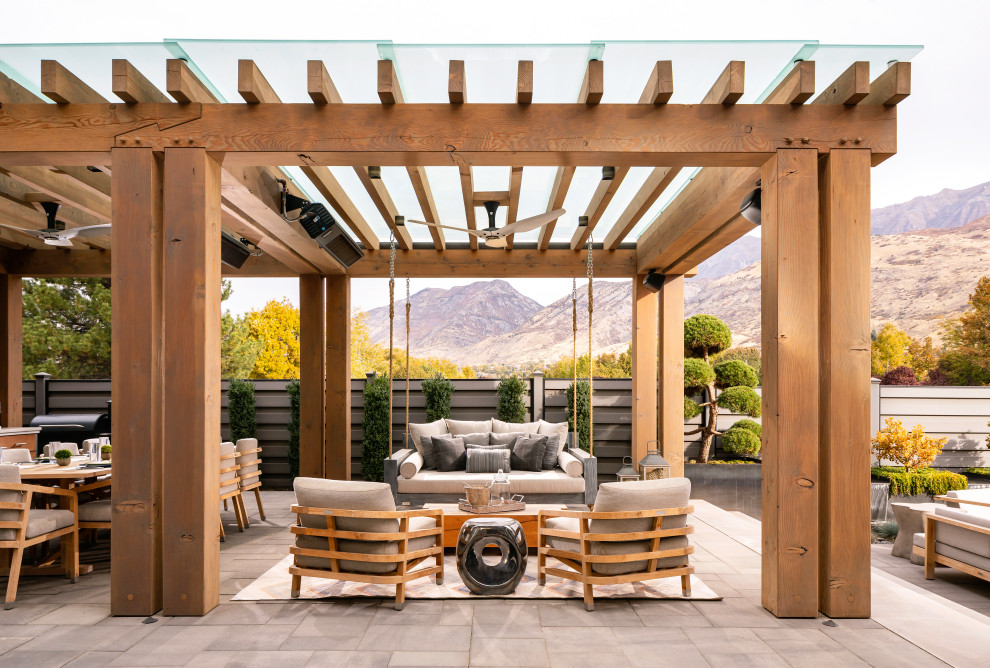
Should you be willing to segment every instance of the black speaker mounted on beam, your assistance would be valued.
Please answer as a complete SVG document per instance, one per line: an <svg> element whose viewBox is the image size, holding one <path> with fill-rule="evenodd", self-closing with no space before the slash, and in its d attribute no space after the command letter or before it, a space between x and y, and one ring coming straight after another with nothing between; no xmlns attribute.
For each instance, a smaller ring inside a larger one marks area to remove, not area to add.
<svg viewBox="0 0 990 668"><path fill-rule="evenodd" d="M643 285L653 292L659 292L663 287L665 279L665 275L656 273L652 268L643 280Z"/></svg>

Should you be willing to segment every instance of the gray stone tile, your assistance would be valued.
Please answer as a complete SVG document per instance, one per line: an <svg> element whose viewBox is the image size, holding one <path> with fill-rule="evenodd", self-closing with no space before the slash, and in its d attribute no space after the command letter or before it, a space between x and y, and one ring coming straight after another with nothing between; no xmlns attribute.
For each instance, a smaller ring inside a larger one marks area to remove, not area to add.
<svg viewBox="0 0 990 668"><path fill-rule="evenodd" d="M88 626L67 626L51 627L40 635L21 646L21 650L56 651L91 651L124 652L152 632L150 625L141 627L111 626L92 627Z"/></svg>
<svg viewBox="0 0 990 668"><path fill-rule="evenodd" d="M26 637L5 637L0 634L0 655L17 648L22 645L31 641L31 639Z"/></svg>
<svg viewBox="0 0 990 668"><path fill-rule="evenodd" d="M283 625L267 625L263 626L235 626L228 629L226 633L219 636L206 647L207 650L243 651L257 651L278 650L290 635L293 630L293 626Z"/></svg>
<svg viewBox="0 0 990 668"><path fill-rule="evenodd" d="M540 619L540 610L538 605L515 605L498 608L490 606L484 606L476 608L472 628L472 637L477 638L543 638L543 632Z"/></svg>
<svg viewBox="0 0 990 668"><path fill-rule="evenodd" d="M469 665L469 652L423 651L394 651L391 655L389 666L430 667L457 667Z"/></svg>
<svg viewBox="0 0 990 668"><path fill-rule="evenodd" d="M718 627L735 628L781 627L779 620L761 606L745 599L737 598L728 598L718 602L692 602L696 609L711 621L713 625Z"/></svg>
<svg viewBox="0 0 990 668"><path fill-rule="evenodd" d="M556 601L541 605L540 610L541 621L544 626L563 626L567 627L582 626L643 626L643 622L627 601L604 599L595 601L595 609L589 612L585 609L583 601L579 600Z"/></svg>
<svg viewBox="0 0 990 668"><path fill-rule="evenodd" d="M77 651L23 651L15 650L2 655L0 665L21 668L57 668L63 666L81 653Z"/></svg>
<svg viewBox="0 0 990 668"><path fill-rule="evenodd" d="M390 652L344 651L315 651L309 661L305 664L306 668L320 667L335 668L345 667L350 668L383 668L389 665ZM303 664L295 664L298 666Z"/></svg>
<svg viewBox="0 0 990 668"><path fill-rule="evenodd" d="M169 625L156 628L132 647L118 656L111 664L117 666L167 666L184 665L192 660L216 639L228 631L228 627L218 626L177 626Z"/></svg>
<svg viewBox="0 0 990 668"><path fill-rule="evenodd" d="M32 603L27 603L24 599L29 597L19 595L14 608L7 610L0 610L0 626L30 624L35 620L62 607L63 603L47 601Z"/></svg>
<svg viewBox="0 0 990 668"><path fill-rule="evenodd" d="M712 666L732 668L731 667L749 668L754 667L785 667L789 665L782 657L773 653L756 653L752 654L731 652L717 652L715 653L706 653L705 657Z"/></svg>
<svg viewBox="0 0 990 668"><path fill-rule="evenodd" d="M603 627L581 627L577 628L549 627L543 630L545 642L548 653L596 653L613 654L622 652L611 628Z"/></svg>
<svg viewBox="0 0 990 668"><path fill-rule="evenodd" d="M310 665L313 653L308 651L241 651L234 654L232 659L225 664L225 668L297 668L304 665Z"/></svg>
<svg viewBox="0 0 990 668"><path fill-rule="evenodd" d="M922 668L947 665L945 663L918 647L910 643L886 629L863 629L833 628L824 627L823 633L840 645L871 665L884 665L907 666Z"/></svg>
<svg viewBox="0 0 990 668"><path fill-rule="evenodd" d="M253 625L266 624L287 604L273 603L260 604L255 602L232 602L225 605L219 605L203 617L174 617L171 623L175 625Z"/></svg>
<svg viewBox="0 0 990 668"><path fill-rule="evenodd" d="M110 652L85 652L69 662L65 664L65 668L101 668L112 662L120 653Z"/></svg>
<svg viewBox="0 0 990 668"><path fill-rule="evenodd" d="M470 666L498 666L539 667L550 665L543 639L516 639L511 642L488 638L475 638L471 644L470 651Z"/></svg>
<svg viewBox="0 0 990 668"><path fill-rule="evenodd" d="M633 666L651 667L661 665L692 667L697 666L708 666L708 663L681 628L652 628L647 630L630 627L611 628L617 644Z"/></svg>
<svg viewBox="0 0 990 668"><path fill-rule="evenodd" d="M551 668L619 668L628 667L632 665L626 655L619 653L588 652L582 653L563 653L550 651L549 656Z"/></svg>
<svg viewBox="0 0 990 668"><path fill-rule="evenodd" d="M744 628L727 628L697 629L689 628L682 630L705 657L710 659L710 655L723 653L730 654L735 652L740 654L773 653L772 649L759 638L752 629Z"/></svg>
<svg viewBox="0 0 990 668"><path fill-rule="evenodd" d="M110 605L99 604L71 603L60 607L36 619L33 623L43 625L93 625L110 616Z"/></svg>
<svg viewBox="0 0 990 668"><path fill-rule="evenodd" d="M438 625L470 625L474 617L475 607L470 601L450 600L444 600L442 609Z"/></svg>
<svg viewBox="0 0 990 668"><path fill-rule="evenodd" d="M471 647L471 628L466 626L374 625L361 640L358 649L391 651L404 650L434 650L440 646L447 651L468 651Z"/></svg>

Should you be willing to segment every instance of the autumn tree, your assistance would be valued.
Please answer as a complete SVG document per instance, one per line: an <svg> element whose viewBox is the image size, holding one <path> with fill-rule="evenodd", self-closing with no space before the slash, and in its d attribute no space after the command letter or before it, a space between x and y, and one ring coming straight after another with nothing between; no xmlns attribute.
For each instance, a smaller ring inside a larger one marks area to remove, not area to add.
<svg viewBox="0 0 990 668"><path fill-rule="evenodd" d="M109 279L25 279L23 283L23 371L27 378L38 372L47 372L55 378L85 379L110 378L111 318L111 292Z"/></svg>
<svg viewBox="0 0 990 668"><path fill-rule="evenodd" d="M703 407L708 409L705 419L700 427L685 434L701 433L702 443L698 459L699 463L708 463L714 436L722 434L717 430L719 407L758 418L761 413L761 399L753 388L757 386L759 379L754 369L741 360L736 359L712 364L714 356L731 346L731 331L723 321L712 315L695 315L684 321L684 333L685 358L684 367L685 419L697 416ZM701 403L690 398L702 393Z"/></svg>
<svg viewBox="0 0 990 668"><path fill-rule="evenodd" d="M221 316L221 379L247 379L255 367L255 363L263 345L261 341L251 336L246 317L242 316L234 316L226 309ZM221 302L226 301L232 293L231 281L224 279L221 285Z"/></svg>
<svg viewBox="0 0 990 668"><path fill-rule="evenodd" d="M871 346L871 375L880 378L889 370L896 367L908 365L908 347L910 343L910 337L904 332L891 323L885 323L872 339Z"/></svg>
<svg viewBox="0 0 990 668"><path fill-rule="evenodd" d="M957 318L947 322L943 329L943 335L946 345L945 363L939 365L939 369L945 373L953 384L980 385L990 384L990 277L984 276L979 281L969 300L969 309Z"/></svg>
<svg viewBox="0 0 990 668"><path fill-rule="evenodd" d="M619 354L611 353L603 353L595 357L594 368L594 377L607 378L630 378L632 374L631 343L627 350ZM552 364L543 368L544 375L549 378L574 378L574 357L562 357ZM578 355L577 368L577 376L587 378L589 374L589 354Z"/></svg>
<svg viewBox="0 0 990 668"><path fill-rule="evenodd" d="M251 338L261 342L261 346L250 378L266 378L289 379L299 377L300 363L300 323L299 310L290 303L286 297L281 300L271 300L259 311L254 310L247 314L247 322Z"/></svg>

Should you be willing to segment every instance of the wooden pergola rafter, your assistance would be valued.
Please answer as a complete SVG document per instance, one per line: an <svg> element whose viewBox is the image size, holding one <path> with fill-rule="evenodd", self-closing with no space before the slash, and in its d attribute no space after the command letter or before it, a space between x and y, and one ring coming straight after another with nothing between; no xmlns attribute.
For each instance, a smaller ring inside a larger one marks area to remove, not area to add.
<svg viewBox="0 0 990 668"><path fill-rule="evenodd" d="M870 609L867 469L869 462L869 171L896 152L896 105L910 93L910 63L895 63L871 82L866 63L855 63L822 92L816 89L813 62L797 62L761 104L743 104L745 63L731 61L699 104L673 104L673 63L657 61L636 104L605 104L604 62L589 60L576 104L534 104L534 61L519 61L514 102L485 105L469 102L464 61L450 61L445 103L407 104L392 60L378 61L376 104L345 103L322 61L306 62L308 103L283 103L254 61L237 63L240 103L221 103L183 60L166 62L167 97L127 60L113 61L113 92L124 104L109 102L58 63L43 61L41 91L57 104L47 104L7 77L0 75L0 217L29 227L39 195L61 200L70 226L111 220L111 238L52 252L33 238L0 227L0 328L9 333L0 364L0 406L19 406L21 276L108 276L114 281L113 376L115 452L113 610L116 614L204 614L218 601L215 486L217 468L220 229L242 236L266 252L230 276L299 276L302 335L300 473L346 479L351 477L349 363L350 278L388 276L389 251L328 167L351 167L398 243L396 276L585 276L584 244L595 231L632 166L650 167L650 173L605 235L595 262L595 275L633 280L633 457L638 460L657 436L675 475L683 472L682 428L684 277L706 259L754 228L740 213L740 201L761 183L764 387L763 602L777 616L866 617ZM507 206L509 223L518 218L526 166L556 167L546 210L562 208L578 166L614 167L614 178L600 181L585 210L589 222L557 247L552 223L541 228L535 246L510 238L507 250L480 248L476 238L457 244L432 227L430 248L414 243L385 184L368 172L372 166L404 166L426 221L442 222L426 166L457 167L468 228L477 229L476 207L491 198ZM284 168L297 165L364 247L363 257L346 269L281 212L280 180L301 197ZM626 240L684 168L701 168L633 243ZM472 179L475 165L508 168L508 190L478 193ZM664 276L645 286L642 279L651 269Z"/></svg>

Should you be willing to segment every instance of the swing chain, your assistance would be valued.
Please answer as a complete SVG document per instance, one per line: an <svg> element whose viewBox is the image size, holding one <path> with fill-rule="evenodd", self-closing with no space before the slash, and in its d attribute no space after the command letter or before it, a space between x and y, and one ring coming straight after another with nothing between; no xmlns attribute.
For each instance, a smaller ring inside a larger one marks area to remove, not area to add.
<svg viewBox="0 0 990 668"><path fill-rule="evenodd" d="M594 431L593 418L593 367L594 363L593 350L593 329L592 325L593 311L593 238L590 234L587 243L587 264L588 286L588 328L589 350L589 454L594 455L594 440L593 435Z"/></svg>
<svg viewBox="0 0 990 668"><path fill-rule="evenodd" d="M395 304L394 295L394 270L396 251L396 247L394 235L390 234L389 290L390 301L389 302L389 369L388 373L389 387L389 409L388 442L389 456L393 455L393 442L392 419L391 419L393 408L393 358L394 322L394 308Z"/></svg>

